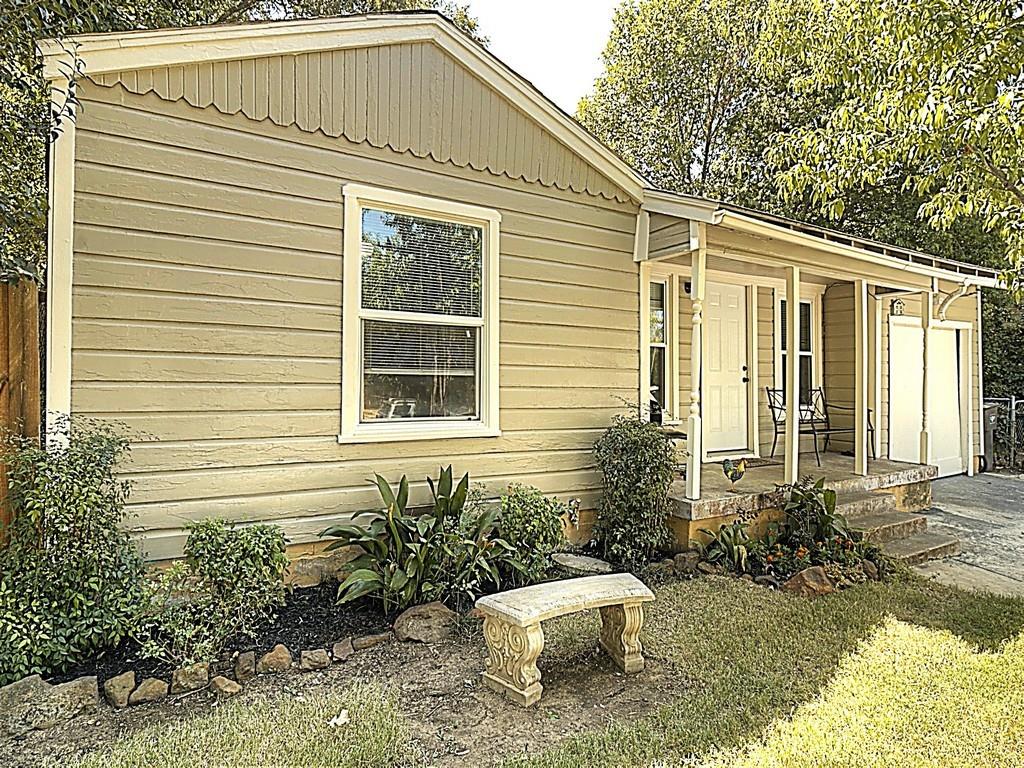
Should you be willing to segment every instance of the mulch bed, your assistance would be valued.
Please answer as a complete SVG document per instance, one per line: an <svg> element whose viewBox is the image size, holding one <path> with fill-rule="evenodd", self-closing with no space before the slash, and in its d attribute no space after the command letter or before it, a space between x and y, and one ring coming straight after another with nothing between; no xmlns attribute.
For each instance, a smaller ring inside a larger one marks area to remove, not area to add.
<svg viewBox="0 0 1024 768"><path fill-rule="evenodd" d="M285 604L277 612L275 618L258 629L255 638L238 637L227 644L220 660L225 666L235 652L254 650L258 656L270 650L278 643L284 644L296 655L303 649L330 648L333 643L344 638L383 632L390 628L391 618L382 613L378 604L366 599L342 605L336 603L337 583L326 583L319 586L289 590ZM137 680L154 677L170 680L174 666L161 660L144 657L137 643L128 638L119 645L47 679L54 684L94 674L101 682L129 670L135 671Z"/></svg>
<svg viewBox="0 0 1024 768"><path fill-rule="evenodd" d="M255 650L258 655L270 650L278 643L283 643L295 654L304 649L329 648L333 643L346 637L383 632L390 628L392 622L380 610L379 604L368 599L337 605L337 584L332 582L313 587L295 589L286 597L286 603L277 613L276 618L259 629L255 639L241 638L227 644L225 652Z"/></svg>

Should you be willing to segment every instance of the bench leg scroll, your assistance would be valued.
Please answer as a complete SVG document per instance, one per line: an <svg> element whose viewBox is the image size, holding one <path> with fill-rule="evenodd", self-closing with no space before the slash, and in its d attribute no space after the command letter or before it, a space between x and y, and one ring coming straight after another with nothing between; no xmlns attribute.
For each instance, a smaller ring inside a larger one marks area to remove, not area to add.
<svg viewBox="0 0 1024 768"><path fill-rule="evenodd" d="M643 624L643 608L641 604L632 604L607 606L600 609L602 621L600 644L624 673L633 673L641 671L644 667L644 662L639 634Z"/></svg>
<svg viewBox="0 0 1024 768"><path fill-rule="evenodd" d="M525 628L504 622L487 615L483 628L488 650L488 657L483 677L486 684L493 689L508 696L521 706L530 706L539 700L542 692L541 675L535 663L543 649L544 643L543 631L539 623Z"/></svg>

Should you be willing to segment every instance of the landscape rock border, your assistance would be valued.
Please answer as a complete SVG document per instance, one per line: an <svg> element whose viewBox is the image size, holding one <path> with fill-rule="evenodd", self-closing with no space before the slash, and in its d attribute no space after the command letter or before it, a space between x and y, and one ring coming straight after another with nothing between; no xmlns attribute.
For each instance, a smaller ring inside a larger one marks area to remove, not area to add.
<svg viewBox="0 0 1024 768"><path fill-rule="evenodd" d="M101 691L106 702L115 709L161 702L169 698L188 696L206 688L220 700L238 695L247 683L259 674L279 674L297 669L304 672L327 669L333 662L342 663L356 653L394 639L394 632L389 632L342 638L333 644L330 652L323 647L300 650L296 664L295 657L287 646L280 644L257 660L255 651L237 653L232 666L234 680L225 672L211 676L211 666L205 662L173 670L171 681L153 677L138 680L135 670L128 670L104 681L100 686L97 676L86 676L56 685L49 684L39 675L32 675L0 688L0 741L18 737L33 730L44 730L95 710L100 700Z"/></svg>
<svg viewBox="0 0 1024 768"><path fill-rule="evenodd" d="M258 657L254 650L237 653L230 664L230 672L219 665L211 674L211 665L205 662L181 667L173 671L170 682L153 676L139 680L135 670L127 670L100 683L96 676L85 676L55 686L47 682L39 675L32 675L0 688L0 741L15 738L33 730L44 730L96 709L102 693L104 699L112 708L118 709L160 702L207 690L219 700L239 695L247 683L258 675L280 674L296 670L307 672L328 669L332 663L343 663L357 653L397 639L426 643L444 642L450 639L459 619L458 615L438 603L413 607L398 617L395 623L396 630L341 638L332 644L329 651L323 647L302 649L296 655L284 644L278 644L270 651Z"/></svg>

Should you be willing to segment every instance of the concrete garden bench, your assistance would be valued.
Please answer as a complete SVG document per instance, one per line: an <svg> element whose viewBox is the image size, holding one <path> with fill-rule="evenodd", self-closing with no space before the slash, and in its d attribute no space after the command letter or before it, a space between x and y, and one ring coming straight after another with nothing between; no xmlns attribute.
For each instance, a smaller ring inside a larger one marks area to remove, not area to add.
<svg viewBox="0 0 1024 768"><path fill-rule="evenodd" d="M643 602L654 601L654 595L643 583L630 574L609 574L545 583L499 593L479 599L475 605L484 615L484 633L488 649L484 680L491 688L507 695L522 706L529 706L538 701L543 690L536 662L543 649L544 641L541 621L584 610L599 608L602 620L599 643L625 673L640 672L644 666L639 635L643 622Z"/></svg>

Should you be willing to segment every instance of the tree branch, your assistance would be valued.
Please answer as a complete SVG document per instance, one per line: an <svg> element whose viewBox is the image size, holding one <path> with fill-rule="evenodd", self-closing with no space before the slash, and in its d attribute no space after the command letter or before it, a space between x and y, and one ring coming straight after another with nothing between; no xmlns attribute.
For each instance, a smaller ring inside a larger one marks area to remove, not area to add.
<svg viewBox="0 0 1024 768"><path fill-rule="evenodd" d="M1017 199L1020 204L1024 205L1024 188L1019 184L1012 181L1009 177L1005 170L996 165L986 154L968 142L965 146L971 154L980 158L985 169L990 175L998 180L1003 186L1004 190L1010 193Z"/></svg>

